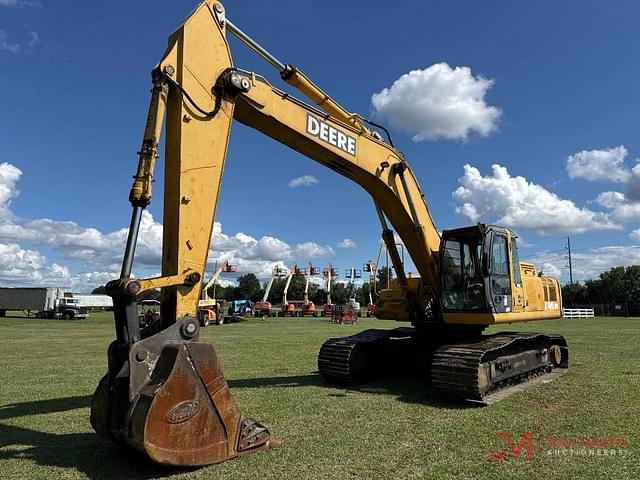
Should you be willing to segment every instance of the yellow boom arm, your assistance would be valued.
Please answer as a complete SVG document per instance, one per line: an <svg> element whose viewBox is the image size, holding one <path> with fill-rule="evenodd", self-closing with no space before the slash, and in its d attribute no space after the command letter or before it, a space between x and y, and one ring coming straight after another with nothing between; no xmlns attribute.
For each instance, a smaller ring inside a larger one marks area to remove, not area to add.
<svg viewBox="0 0 640 480"><path fill-rule="evenodd" d="M165 104L167 117L163 255L161 278L134 281L128 279L129 273L123 268L122 282L138 284L128 288L143 289L163 286L163 318L175 319L194 314L199 294L197 287L204 271L232 118L254 128L359 184L371 195L378 211L401 285L407 286L391 230L387 227L386 218L399 234L427 288L436 287L436 257L441 241L414 175L400 152L381 140L379 135L363 127L361 117L347 112L293 67L283 65L282 76L326 111L319 110L270 85L265 79L255 74L234 69L225 36L225 27L229 25L219 3L208 0L203 2L171 37L167 51L154 72L154 93L147 123L139 167L130 196L134 208L133 225L139 208L150 202L153 167Z"/></svg>

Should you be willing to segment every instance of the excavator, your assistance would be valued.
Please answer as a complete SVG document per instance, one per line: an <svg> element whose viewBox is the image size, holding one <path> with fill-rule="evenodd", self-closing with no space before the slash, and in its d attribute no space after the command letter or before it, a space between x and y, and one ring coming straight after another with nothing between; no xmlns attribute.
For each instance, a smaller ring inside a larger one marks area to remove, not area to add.
<svg viewBox="0 0 640 480"><path fill-rule="evenodd" d="M275 266L273 270L272 275L267 285L262 299L254 304L254 316L271 316L271 308L272 306L268 299L271 289L276 278L282 277L286 275L284 272L283 268L279 266Z"/></svg>
<svg viewBox="0 0 640 480"><path fill-rule="evenodd" d="M562 304L558 280L538 276L534 264L519 262L516 236L507 228L482 224L438 232L412 169L383 127L346 110L295 67L281 62L229 20L222 4L214 0L202 1L170 37L167 49L152 72L152 94L139 158L129 198L132 210L120 277L106 286L113 299L116 337L107 350L108 370L96 388L91 405L91 424L97 433L117 443L144 452L154 461L164 465L193 466L212 464L261 451L280 444L265 425L241 414L223 373L213 345L198 341L199 329L197 311L232 121L247 125L353 181L370 194L397 277L390 289L381 291L377 311L378 318L409 322L407 327L367 330L356 335L326 340L317 356L320 373L330 382L353 383L379 374L381 361L394 372L404 371L417 357L429 372L432 392L455 401L490 403L522 387L536 385L561 375L568 370L568 346L561 336L538 333L482 333L486 327L508 323L559 318ZM160 277L133 279L132 270L142 213L151 201L155 167L162 131L165 124L162 266ZM271 85L262 75L234 66L227 38L230 33L278 70L281 79L306 98L306 102ZM151 288L161 288L161 317L155 329L141 334L136 311L136 295ZM406 275L396 247L392 226L401 239L420 276Z"/></svg>
<svg viewBox="0 0 640 480"><path fill-rule="evenodd" d="M219 324L223 323L224 319L221 310L221 305L217 300L209 295L209 289L212 287L223 272L232 273L237 271L237 267L224 260L208 282L201 288L201 298L198 303L198 317L200 326L205 327L209 325L212 322Z"/></svg>
<svg viewBox="0 0 640 480"><path fill-rule="evenodd" d="M306 278L304 294L304 300L300 310L300 316L307 316L316 317L317 313L316 308L314 302L309 300L309 286L311 278L312 277L318 274L318 269L310 262L308 267L305 273Z"/></svg>

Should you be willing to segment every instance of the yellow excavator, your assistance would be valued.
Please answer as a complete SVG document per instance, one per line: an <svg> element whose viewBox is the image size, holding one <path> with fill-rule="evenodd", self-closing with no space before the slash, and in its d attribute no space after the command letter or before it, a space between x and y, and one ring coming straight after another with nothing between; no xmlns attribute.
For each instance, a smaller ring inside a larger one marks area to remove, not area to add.
<svg viewBox="0 0 640 480"><path fill-rule="evenodd" d="M106 286L114 301L116 338L108 348L108 371L98 384L91 407L91 421L96 433L146 453L153 461L168 465L191 466L211 464L260 451L278 443L264 425L241 415L222 372L213 345L199 342L197 310L232 120L238 120L357 183L371 195L397 278L391 288L380 293L376 313L378 318L410 322L411 327L368 330L350 337L328 339L318 354L319 371L329 382L350 383L372 378L386 368L405 371L414 361L427 359L433 392L453 400L490 403L516 389L561 375L568 369L568 347L563 337L553 335L505 333L482 335L482 330L491 325L522 321L558 318L562 307L558 281L538 276L532 264L519 262L515 236L508 229L484 224L437 232L413 171L383 127L343 108L296 68L279 61L226 18L224 5L213 0L204 0L169 38L168 48L152 73L152 94L138 165L129 199L133 208L120 278ZM162 129L166 122L162 269L159 278L134 279L131 274L142 211L151 202L153 177ZM234 66L226 37L230 33L276 68L282 79L301 93L310 104L272 86L263 76ZM136 313L136 294L152 288L161 288L161 319L155 330L141 334ZM391 227L398 233L420 276L405 274Z"/></svg>

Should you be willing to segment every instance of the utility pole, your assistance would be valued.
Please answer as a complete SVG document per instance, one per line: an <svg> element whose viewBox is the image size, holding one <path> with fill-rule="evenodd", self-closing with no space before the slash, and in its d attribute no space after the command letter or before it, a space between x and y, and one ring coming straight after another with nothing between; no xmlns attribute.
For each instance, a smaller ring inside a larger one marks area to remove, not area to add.
<svg viewBox="0 0 640 480"><path fill-rule="evenodd" d="M573 283L572 264L571 246L570 241L570 237L567 237L567 246L565 247L568 251L568 265L570 277L570 285L574 284Z"/></svg>

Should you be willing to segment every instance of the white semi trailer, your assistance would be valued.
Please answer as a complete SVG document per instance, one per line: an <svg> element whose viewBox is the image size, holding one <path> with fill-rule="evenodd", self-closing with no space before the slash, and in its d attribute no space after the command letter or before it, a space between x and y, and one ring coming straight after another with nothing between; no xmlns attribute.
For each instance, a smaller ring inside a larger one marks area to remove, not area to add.
<svg viewBox="0 0 640 480"><path fill-rule="evenodd" d="M0 287L0 317L4 317L8 311L20 311L24 312L29 316L33 316L41 318L83 319L88 316L86 308L80 306L78 299L74 298L71 293L62 288L6 288Z"/></svg>
<svg viewBox="0 0 640 480"><path fill-rule="evenodd" d="M87 308L101 308L108 309L113 308L113 299L109 295L99 294L82 294L74 293L73 298L78 300L79 306Z"/></svg>

